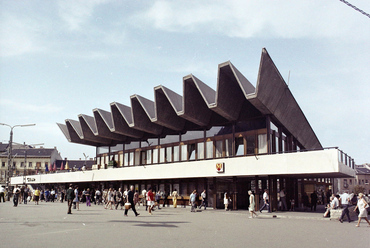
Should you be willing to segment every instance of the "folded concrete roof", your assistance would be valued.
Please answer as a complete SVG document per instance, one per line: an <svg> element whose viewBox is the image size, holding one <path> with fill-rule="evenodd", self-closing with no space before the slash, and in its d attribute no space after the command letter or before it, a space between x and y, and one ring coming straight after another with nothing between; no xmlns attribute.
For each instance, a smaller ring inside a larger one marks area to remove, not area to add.
<svg viewBox="0 0 370 248"><path fill-rule="evenodd" d="M265 115L270 115L272 119L284 126L286 130L292 134L305 149L316 149L323 148L287 85L277 69L267 51L263 48L262 52L256 89L230 61L218 65L218 76L217 89L214 90L193 75L183 77L183 96L161 85L154 88L154 102L139 95L131 95L131 107L115 102L111 103L111 112L94 109L94 117L86 115L79 115L79 121L66 120L66 125L58 124L63 133L70 142L96 146L112 145L151 138L162 137L171 134L185 133L191 130L209 129L213 126L227 125L235 122Z"/></svg>

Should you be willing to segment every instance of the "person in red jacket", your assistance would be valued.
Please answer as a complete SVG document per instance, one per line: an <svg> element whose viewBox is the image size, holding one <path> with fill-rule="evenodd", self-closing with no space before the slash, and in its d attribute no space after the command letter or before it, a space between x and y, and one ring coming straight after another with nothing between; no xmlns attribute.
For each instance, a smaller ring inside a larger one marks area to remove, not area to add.
<svg viewBox="0 0 370 248"><path fill-rule="evenodd" d="M147 202L149 214L153 215L152 214L152 211L151 211L154 205L154 195L152 191L152 187L151 189L150 187L147 193Z"/></svg>

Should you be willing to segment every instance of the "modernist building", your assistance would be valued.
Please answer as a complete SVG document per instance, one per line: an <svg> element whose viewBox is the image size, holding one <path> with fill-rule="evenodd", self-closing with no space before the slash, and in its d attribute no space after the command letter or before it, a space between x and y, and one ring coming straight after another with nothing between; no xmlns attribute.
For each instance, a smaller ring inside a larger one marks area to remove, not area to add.
<svg viewBox="0 0 370 248"><path fill-rule="evenodd" d="M209 196L209 205L215 207L223 207L223 196L226 191L231 195L234 209L246 209L248 205L247 191L251 189L259 196L266 187L270 192L273 210L277 208L278 190L286 188L288 199L295 199L297 203L304 192L310 193L314 190L332 190L333 178L355 176L353 159L336 148L324 149L316 136L309 123L266 50L263 48L256 89L231 62L219 63L217 89L212 89L192 74L183 78L183 93L180 95L163 86L154 87L154 102L139 95L131 96L131 106L126 106L117 102L110 103L110 112L99 109L93 109L93 116L82 114L78 116L78 120L67 119L64 124L58 124L65 136L70 142L97 147L96 162L98 167L104 169L65 174L61 173L37 178L36 183L77 183L94 187L126 187L132 183L140 191L145 188L152 187L168 192L176 188L185 200L194 189L201 191L206 188ZM109 161L115 159L119 168L109 169ZM20 181L14 177L12 183Z"/></svg>

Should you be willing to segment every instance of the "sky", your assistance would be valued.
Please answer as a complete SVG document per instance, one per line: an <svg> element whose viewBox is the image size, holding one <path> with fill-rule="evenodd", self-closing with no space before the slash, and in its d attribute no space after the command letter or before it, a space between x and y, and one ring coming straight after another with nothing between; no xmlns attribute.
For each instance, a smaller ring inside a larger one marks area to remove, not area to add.
<svg viewBox="0 0 370 248"><path fill-rule="evenodd" d="M98 108L110 111L110 102L117 102L130 106L130 96L137 94L154 101L154 86L163 85L182 95L182 77L192 74L216 90L218 64L229 61L255 86L257 77L262 48L266 48L315 132L323 147L337 147L355 159L356 164L370 163L369 141L370 113L370 18L351 8L339 0L265 1L229 0L182 1L68 0L61 1L33 0L22 1L0 0L0 123L15 125L35 123L33 127L14 127L13 142L35 144L43 143L48 148L56 147L63 158L74 159L84 158L83 152L90 157L95 157L95 148L68 142L56 123L65 123L66 119L78 119L79 114L93 115L92 109ZM370 13L370 0L348 0L366 13ZM9 143L10 127L0 126L0 142Z"/></svg>

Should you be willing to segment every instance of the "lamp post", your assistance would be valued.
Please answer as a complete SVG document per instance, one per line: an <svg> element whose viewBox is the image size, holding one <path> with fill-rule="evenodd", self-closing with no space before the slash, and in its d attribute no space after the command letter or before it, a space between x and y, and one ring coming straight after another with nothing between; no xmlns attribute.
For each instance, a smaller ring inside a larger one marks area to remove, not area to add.
<svg viewBox="0 0 370 248"><path fill-rule="evenodd" d="M1 123L0 124L1 125L10 127L11 131L10 132L10 136L8 152L8 167L6 179L6 185L9 191L9 189L10 177L12 176L11 171L11 167L13 166L12 159L12 152L13 134L13 129L16 127L23 127L34 126L37 124L32 124L16 125L12 126L7 124ZM8 192L8 201L10 196L10 195Z"/></svg>

